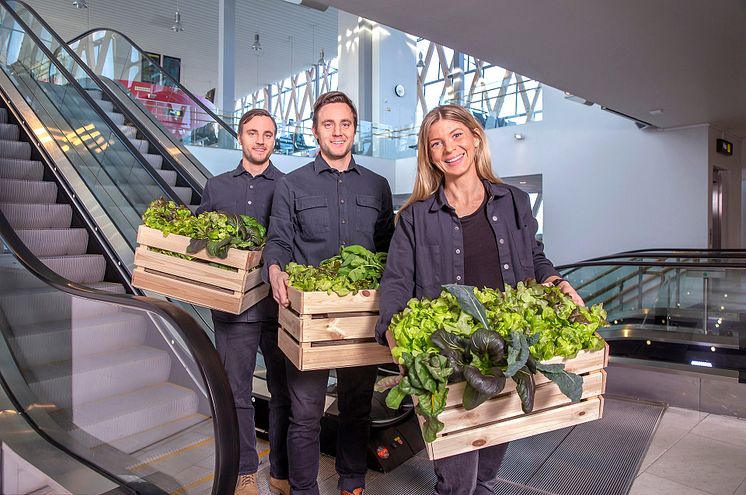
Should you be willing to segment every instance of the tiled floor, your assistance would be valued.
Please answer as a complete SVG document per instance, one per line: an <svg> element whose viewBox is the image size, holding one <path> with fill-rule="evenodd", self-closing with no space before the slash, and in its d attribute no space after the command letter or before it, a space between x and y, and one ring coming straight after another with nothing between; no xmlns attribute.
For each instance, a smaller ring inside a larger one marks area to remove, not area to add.
<svg viewBox="0 0 746 495"><path fill-rule="evenodd" d="M746 420L677 408L669 408L665 412L629 495L746 495Z"/></svg>
<svg viewBox="0 0 746 495"><path fill-rule="evenodd" d="M746 420L677 408L668 408L662 418L629 495L746 495ZM334 471L333 458L323 456L319 476L319 483L322 494L336 494L336 475ZM269 494L266 478L266 450L262 456L259 480L261 494ZM368 482L385 475L371 471L368 475ZM421 464L421 469L428 469L430 464Z"/></svg>

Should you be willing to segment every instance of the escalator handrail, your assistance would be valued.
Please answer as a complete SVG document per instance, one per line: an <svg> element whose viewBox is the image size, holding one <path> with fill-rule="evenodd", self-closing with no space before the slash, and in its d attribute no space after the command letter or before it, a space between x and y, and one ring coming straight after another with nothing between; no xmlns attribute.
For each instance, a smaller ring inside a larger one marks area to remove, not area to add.
<svg viewBox="0 0 746 495"><path fill-rule="evenodd" d="M629 251L587 259L582 261L600 261L617 259L622 258L646 258L650 257L669 258L714 258L733 259L746 258L746 250L736 249L729 250L683 249L644 249L646 250Z"/></svg>
<svg viewBox="0 0 746 495"><path fill-rule="evenodd" d="M57 59L49 49L10 6L6 0L0 0L0 5L7 9L9 13L34 43L50 60L64 77L69 85L75 89L81 97L104 122L118 139L169 198L178 204L183 205L184 203L163 178L149 163L133 144L88 93ZM34 10L21 0L11 0L29 11L35 18L52 36L56 36L49 26ZM84 70L90 69L75 56L75 61L83 66ZM63 43L61 39L57 42Z"/></svg>
<svg viewBox="0 0 746 495"><path fill-rule="evenodd" d="M67 42L67 46L81 40L93 33L99 31L109 31L120 36L139 52L142 57L149 60L169 79L171 83L182 91L200 107L204 111L233 136L233 138L237 138L237 132L220 117L211 110L190 91L174 78L158 63L148 57L145 51L130 38L126 35L119 31L114 29L101 27L88 30L75 38Z"/></svg>
<svg viewBox="0 0 746 495"><path fill-rule="evenodd" d="M33 254L18 236L2 212L0 210L0 238L23 267L47 285L72 296L149 312L157 315L173 327L184 341L198 368L202 379L207 387L208 399L213 419L215 439L215 474L212 493L216 495L232 492L238 472L235 461L238 457L238 428L232 392L222 364L211 342L203 330L192 317L178 307L164 301L143 296L124 294L115 294L83 286L64 278L47 267ZM56 446L69 453L65 446L55 442Z"/></svg>
<svg viewBox="0 0 746 495"><path fill-rule="evenodd" d="M647 267L661 267L684 268L692 269L693 268L717 268L746 269L746 262L742 263L695 262L691 263L675 262L657 262L635 261L618 261L610 260L608 261L586 261L556 266L556 270L572 270L583 267L598 266L624 266Z"/></svg>

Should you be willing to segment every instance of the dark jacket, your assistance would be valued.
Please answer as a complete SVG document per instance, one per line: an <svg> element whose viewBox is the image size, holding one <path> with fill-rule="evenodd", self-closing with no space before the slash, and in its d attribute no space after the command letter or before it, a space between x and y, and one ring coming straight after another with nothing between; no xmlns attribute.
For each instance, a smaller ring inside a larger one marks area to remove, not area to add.
<svg viewBox="0 0 746 495"><path fill-rule="evenodd" d="M233 170L208 179L203 194L201 203L196 212L217 211L232 215L239 214L248 215L257 219L263 226L268 227L272 202L276 184L285 174L278 170L271 162L265 172L254 177L245 170L239 161L237 168ZM270 295L239 315L213 310L213 320L227 322L251 322L276 320L278 311L277 304Z"/></svg>
<svg viewBox="0 0 746 495"><path fill-rule="evenodd" d="M463 283L464 269L463 253L464 249L460 223L455 211L448 203L442 185L438 192L427 199L414 203L402 211L392 239L386 268L381 285L380 316L375 333L379 343L386 345L385 333L393 315L404 309L409 298L438 297L442 284ZM496 239L504 284L515 286L517 282L532 278L541 281L558 273L544 254L542 243L534 239L539 225L533 216L528 194L518 188L505 184L494 184L483 180L489 195L486 206L488 217Z"/></svg>
<svg viewBox="0 0 746 495"><path fill-rule="evenodd" d="M268 267L275 263L284 269L288 262L294 261L300 264L317 265L322 261L338 254L340 246L358 244L372 251L387 251L393 230L393 212L391 191L386 179L355 163L354 158L346 171L340 172L330 167L319 154L314 161L292 172L279 181L274 197L267 245L264 252L264 278L268 280Z"/></svg>

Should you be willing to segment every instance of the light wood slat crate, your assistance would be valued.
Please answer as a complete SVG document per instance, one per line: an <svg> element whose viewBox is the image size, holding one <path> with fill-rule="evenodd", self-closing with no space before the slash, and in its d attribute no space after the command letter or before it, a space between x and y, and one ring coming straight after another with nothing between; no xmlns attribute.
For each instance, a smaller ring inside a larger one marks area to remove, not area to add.
<svg viewBox="0 0 746 495"><path fill-rule="evenodd" d="M461 406L465 382L450 384L446 408L438 417L446 425L433 443L426 443L427 456L433 460L471 451L598 419L603 415L603 395L606 384L606 373L604 369L608 363L608 343L604 349L592 352L582 351L573 359L553 358L546 363L565 363L565 370L583 376L583 394L580 402L573 403L559 390L558 386L539 373L534 375L536 387L533 412L525 415L521 408L521 402L512 379L508 379L502 393L468 412ZM424 418L420 417L420 424L424 423Z"/></svg>
<svg viewBox="0 0 746 495"><path fill-rule="evenodd" d="M229 249L228 256L224 259L211 256L204 250L192 254L185 251L191 240L184 236L173 234L164 237L162 232L140 225L137 240L139 245L135 252L133 279L132 284L139 288L155 292L196 305L219 310L235 314L239 314L260 301L269 294L269 286L262 282L259 266L263 251L252 251ZM197 261L183 259L153 251L148 248L157 248L232 267L238 271L228 270Z"/></svg>
<svg viewBox="0 0 746 495"><path fill-rule="evenodd" d="M278 346L297 368L304 371L389 363L393 361L389 348L378 344L375 340L375 324L378 318L379 297L375 290L363 290L354 295L340 296L323 292L303 292L291 286L287 289L291 308L279 307L279 321Z"/></svg>

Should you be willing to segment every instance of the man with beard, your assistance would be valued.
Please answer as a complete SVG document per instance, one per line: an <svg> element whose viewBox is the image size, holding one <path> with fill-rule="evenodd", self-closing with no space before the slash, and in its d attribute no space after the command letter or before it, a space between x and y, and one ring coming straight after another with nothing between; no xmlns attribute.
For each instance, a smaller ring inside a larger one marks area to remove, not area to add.
<svg viewBox="0 0 746 495"><path fill-rule="evenodd" d="M239 471L235 495L258 495L256 476L259 463L257 454L252 387L258 348L261 348L267 373L267 384L271 395L269 408L270 464L270 488L275 494L290 495L286 443L290 402L287 387L284 357L277 345L277 305L272 297L267 297L239 315L212 310L216 347L226 370L234 397L239 427L239 444L240 448ZM284 176L269 160L274 149L277 129L275 121L267 111L253 108L241 117L238 128L238 140L243 152L242 160L235 169L208 180L197 213L208 211L219 211L229 214L244 214L255 218L264 226L268 225L273 195L279 179Z"/></svg>
<svg viewBox="0 0 746 495"><path fill-rule="evenodd" d="M349 98L342 92L329 92L319 96L314 105L312 130L321 150L314 161L292 172L279 181L273 202L268 239L264 254L264 278L271 283L274 300L286 307L290 304L287 295L288 275L282 270L289 261L314 265L337 254L341 246L357 244L373 251L387 251L393 230L392 192L386 179L357 164L353 158L352 151L357 124L357 112ZM294 495L318 495L319 441L320 423L324 410L329 370L300 371L288 361L287 373L292 409L288 434L288 448L290 471L290 484ZM343 495L360 495L365 487L366 449L369 433L371 402L377 366L337 368L337 394L340 419L337 443L336 469L339 476L338 487Z"/></svg>

